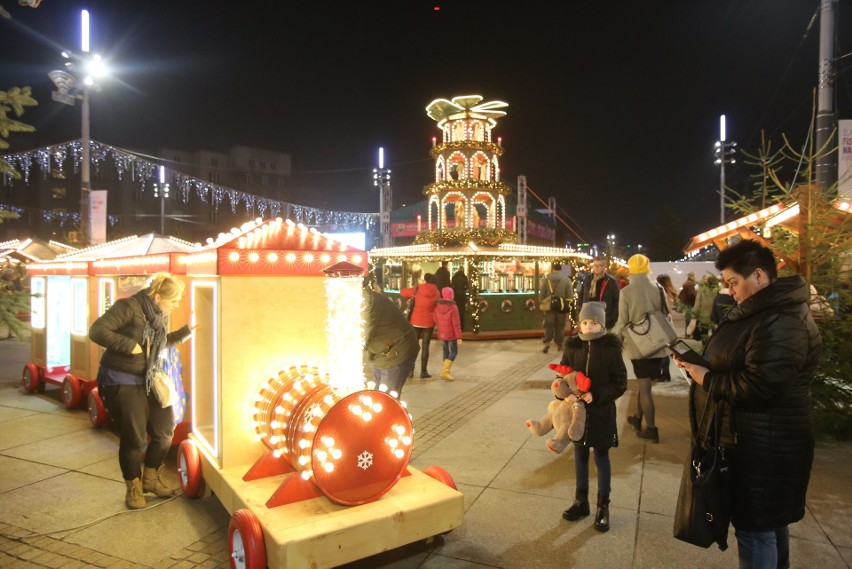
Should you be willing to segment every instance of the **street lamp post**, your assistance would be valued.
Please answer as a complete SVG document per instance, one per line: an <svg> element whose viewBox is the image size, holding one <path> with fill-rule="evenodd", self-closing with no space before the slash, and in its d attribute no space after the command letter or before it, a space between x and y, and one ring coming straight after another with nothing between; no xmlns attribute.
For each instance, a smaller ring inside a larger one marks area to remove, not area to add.
<svg viewBox="0 0 852 569"><path fill-rule="evenodd" d="M380 192L380 230L382 247L387 247L391 246L391 235L390 216L392 208L392 191L390 181L391 170L384 167L384 155L383 148L380 146L378 156L379 164L379 168L373 170L374 186L378 187Z"/></svg>
<svg viewBox="0 0 852 569"><path fill-rule="evenodd" d="M77 56L67 51L62 51L62 56L68 60L65 65L68 70L75 72L75 75L59 70L49 71L48 76L57 88L52 94L53 100L73 106L76 99L81 99L81 186L80 209L80 228L85 243L93 243L92 224L90 213L91 182L90 177L91 148L89 91L100 89L94 79L105 74L105 67L99 55L89 55L89 13L85 9L81 13L81 46L82 56Z"/></svg>
<svg viewBox="0 0 852 569"><path fill-rule="evenodd" d="M159 184L155 184L154 191L155 198L159 198L160 204L160 234L165 236L165 201L169 196L169 185L165 179L165 168L161 165L159 168Z"/></svg>
<svg viewBox="0 0 852 569"><path fill-rule="evenodd" d="M720 115L720 139L715 143L714 152L716 158L715 163L720 165L720 225L725 225L725 163L734 164L736 161L734 157L736 150L737 143L733 141L726 141L726 119L725 115Z"/></svg>

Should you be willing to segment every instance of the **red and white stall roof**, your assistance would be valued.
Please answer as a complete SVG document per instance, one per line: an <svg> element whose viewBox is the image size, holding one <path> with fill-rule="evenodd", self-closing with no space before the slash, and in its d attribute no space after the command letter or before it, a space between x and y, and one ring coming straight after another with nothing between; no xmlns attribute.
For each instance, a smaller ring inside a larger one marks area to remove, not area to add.
<svg viewBox="0 0 852 569"><path fill-rule="evenodd" d="M226 234L220 234L216 240L210 239L203 250L188 254L180 261L186 264L186 275L260 275L323 276L323 269L334 263L347 262L367 269L367 253L350 247L327 235L288 220L277 218L265 221L257 220L248 222Z"/></svg>

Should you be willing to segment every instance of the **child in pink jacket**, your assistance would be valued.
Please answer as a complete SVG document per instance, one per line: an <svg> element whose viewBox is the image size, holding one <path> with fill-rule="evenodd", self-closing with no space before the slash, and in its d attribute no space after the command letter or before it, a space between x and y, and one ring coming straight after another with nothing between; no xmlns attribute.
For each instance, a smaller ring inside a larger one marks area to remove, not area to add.
<svg viewBox="0 0 852 569"><path fill-rule="evenodd" d="M454 290L450 287L444 287L441 292L442 299L437 302L434 313L434 319L437 326L437 339L441 340L443 345L443 365L441 378L447 380L454 380L450 372L458 351L458 344L462 343L462 336L459 312L454 300Z"/></svg>

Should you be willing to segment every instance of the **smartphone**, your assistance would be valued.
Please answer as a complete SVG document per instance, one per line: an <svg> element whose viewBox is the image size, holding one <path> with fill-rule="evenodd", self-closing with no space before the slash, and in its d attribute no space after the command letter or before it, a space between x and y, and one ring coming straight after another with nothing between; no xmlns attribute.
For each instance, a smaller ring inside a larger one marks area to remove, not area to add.
<svg viewBox="0 0 852 569"><path fill-rule="evenodd" d="M689 363L709 368L708 362L696 351L690 347L687 343L679 339L674 341L667 346L676 358Z"/></svg>

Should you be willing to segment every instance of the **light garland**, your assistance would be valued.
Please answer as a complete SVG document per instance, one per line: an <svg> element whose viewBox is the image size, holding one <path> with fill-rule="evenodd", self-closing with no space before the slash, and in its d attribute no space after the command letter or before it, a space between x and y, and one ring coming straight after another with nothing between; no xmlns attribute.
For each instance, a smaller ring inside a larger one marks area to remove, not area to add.
<svg viewBox="0 0 852 569"><path fill-rule="evenodd" d="M366 213L331 211L270 199L219 185L173 170L167 174L172 181L170 185L176 190L175 198L185 205L193 194L203 203L210 204L216 212L224 198L228 198L232 213L236 214L238 205L243 202L246 212L257 211L262 216L277 217L282 214L309 225L336 225L370 227L378 224L379 213ZM79 173L82 161L82 143L79 139L59 144L2 156L11 167L21 172L24 185L29 185L35 167L41 170L43 179L47 179L53 165L60 174L69 158L72 162L73 173ZM91 162L96 174L110 162L120 182L129 174L131 180L139 184L142 192L159 180L158 171L160 165L139 155L95 141L91 141ZM48 210L40 210L44 220L59 219L63 226L68 223L79 223L79 213ZM24 208L0 205L0 209L23 213ZM14 179L7 174L2 177L5 186L14 186ZM112 227L119 221L119 216L109 215L108 220Z"/></svg>

